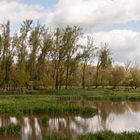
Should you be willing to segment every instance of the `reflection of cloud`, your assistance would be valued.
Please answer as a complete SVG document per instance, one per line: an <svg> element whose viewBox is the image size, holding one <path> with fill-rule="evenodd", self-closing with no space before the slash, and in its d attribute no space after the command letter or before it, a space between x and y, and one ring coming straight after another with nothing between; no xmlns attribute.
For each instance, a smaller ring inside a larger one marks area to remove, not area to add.
<svg viewBox="0 0 140 140"><path fill-rule="evenodd" d="M49 128L51 131L54 130L58 131L59 123L58 119L50 119L49 122Z"/></svg>
<svg viewBox="0 0 140 140"><path fill-rule="evenodd" d="M66 128L67 124L66 126L66 120L63 118L58 118L54 119L50 119L49 122L49 130L52 131L58 131L61 126L63 126L63 128Z"/></svg>
<svg viewBox="0 0 140 140"><path fill-rule="evenodd" d="M41 140L42 138L41 129L37 118L34 119L35 132L35 133L38 138L38 140Z"/></svg>
<svg viewBox="0 0 140 140"><path fill-rule="evenodd" d="M49 130L51 130L51 132L56 131L65 131L64 129L62 130L60 124L64 122L65 122L67 127L65 129L73 135L77 134L88 133L90 132L93 133L98 131L109 130L116 132L128 131L132 132L133 131L140 131L140 112L139 103L137 102L103 102L99 101L98 103L96 102L95 104L101 111L99 115L95 115L94 117L90 118L84 118L79 116L75 117L70 117L63 119L49 119L51 120L49 124ZM89 104L89 102L86 103Z"/></svg>
<svg viewBox="0 0 140 140"><path fill-rule="evenodd" d="M17 118L15 117L10 117L10 123L15 124L17 124Z"/></svg>
<svg viewBox="0 0 140 140"><path fill-rule="evenodd" d="M69 125L69 128L76 134L82 134L83 133L83 129L73 121L71 121Z"/></svg>
<svg viewBox="0 0 140 140"><path fill-rule="evenodd" d="M28 117L24 117L23 120L24 118L23 130L22 135L22 139L24 140L28 140L29 138L32 134L32 130L29 119Z"/></svg>
<svg viewBox="0 0 140 140"><path fill-rule="evenodd" d="M139 131L140 133L140 103L138 102L104 102L101 101L97 102L86 102L88 106L93 106L94 103L101 111L98 115L96 115L90 118L86 118L79 116L70 116L62 118L50 118L49 121L48 125L42 126L40 125L38 120L37 117L32 117L29 119L28 117L24 117L22 122L18 120L14 117L10 117L10 121L9 120L9 118L0 118L0 126L4 126L9 124L10 123L15 123L19 122L24 124L22 124L22 140L36 139L41 140L43 134L57 132L61 132L65 134L72 135L82 134L87 133L94 133L98 131L103 131L104 129L113 131L119 133L117 132L128 131L130 132L135 131Z"/></svg>
<svg viewBox="0 0 140 140"><path fill-rule="evenodd" d="M113 131L115 132L130 131L130 132L135 131L139 131L140 129L140 112L138 113L134 113L134 112L132 113L128 111L125 112L125 113L118 115L114 114L110 114L107 120L108 128L108 129ZM109 121L112 117L113 119L114 120L110 123Z"/></svg>
<svg viewBox="0 0 140 140"><path fill-rule="evenodd" d="M114 132L119 132L128 131L132 132L133 131L139 131L140 129L140 112L138 113L131 112L129 111L124 112L126 113L119 114L119 115L114 113L110 113L108 117L107 118L105 123L106 127L105 129L110 130ZM79 122L80 126L76 124L73 120L71 123L72 128L71 126L70 128L75 131L76 134L78 134L90 132L94 132L103 130L104 126L103 125L105 124L102 124L100 118L97 117L99 116L94 116L94 117L86 119L85 119L81 117L75 117L75 119ZM86 131L83 131L84 130Z"/></svg>
<svg viewBox="0 0 140 140"><path fill-rule="evenodd" d="M102 126L99 124L101 124L101 120L100 116L97 115L93 117L88 119L85 119L81 117L75 117L75 120L78 121L79 124L82 124L79 126L83 126L86 127L82 129L85 131L82 131L86 133L89 132L95 132L101 130L102 130Z"/></svg>

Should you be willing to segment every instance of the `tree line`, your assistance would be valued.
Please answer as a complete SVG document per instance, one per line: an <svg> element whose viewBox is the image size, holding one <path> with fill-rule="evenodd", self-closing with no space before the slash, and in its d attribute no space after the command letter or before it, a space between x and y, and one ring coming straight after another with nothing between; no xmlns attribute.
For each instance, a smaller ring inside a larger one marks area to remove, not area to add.
<svg viewBox="0 0 140 140"><path fill-rule="evenodd" d="M3 90L18 90L23 88L28 89L33 89L52 88L57 89L66 88L64 89L73 88L91 88L96 87L97 89L100 85L102 87L111 86L114 88L118 86L123 86L132 88L136 88L140 86L140 70L138 66L131 63L133 62L129 62L124 66L113 66L113 59L112 61L110 50L107 44L104 44L104 46L99 48L95 47L93 38L89 36L87 38L87 44L83 45L79 43L79 40L84 34L81 28L77 26L67 26L63 28L57 28L52 31L49 30L46 26L39 23L35 23L31 20L24 20L21 25L19 31L11 35L10 30L10 22L8 21L0 26L0 88ZM93 65L93 61L97 61L97 65Z"/></svg>

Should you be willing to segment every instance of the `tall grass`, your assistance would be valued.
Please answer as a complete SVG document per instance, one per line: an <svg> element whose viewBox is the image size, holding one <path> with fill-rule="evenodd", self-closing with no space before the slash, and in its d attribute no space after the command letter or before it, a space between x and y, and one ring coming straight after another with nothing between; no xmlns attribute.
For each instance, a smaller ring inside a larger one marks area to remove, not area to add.
<svg viewBox="0 0 140 140"><path fill-rule="evenodd" d="M86 115L94 115L96 112L97 114L97 109L89 107L81 107L73 105L65 105L61 104L54 99L55 98L51 98L48 96L13 96L7 97L7 95L4 99L4 97L0 99L0 114L11 114L18 115L40 113L61 114L69 114Z"/></svg>
<svg viewBox="0 0 140 140"><path fill-rule="evenodd" d="M84 107L75 106L73 105L63 104L63 101L72 100L115 100L119 101L124 100L132 100L132 101L136 100L140 100L140 96L139 91L134 92L136 91L129 92L122 90L101 89L88 90L74 89L76 90L56 90L36 91L33 92L34 95L0 95L0 114L8 114L21 115L25 114L42 113L48 113L53 114L58 113L67 114L72 113L70 114L85 115L93 115L97 113L97 109L89 107L84 108ZM43 94L41 95L38 94Z"/></svg>
<svg viewBox="0 0 140 140"><path fill-rule="evenodd" d="M61 134L55 134L57 133L49 135L43 138L43 140L139 140L140 138L140 133L136 133L136 132L131 133L123 132L125 133L116 134L112 132L108 131L103 131L105 132L98 132L94 134L90 133L89 134L81 135L73 137L67 137Z"/></svg>
<svg viewBox="0 0 140 140"><path fill-rule="evenodd" d="M62 134L56 133L52 134L49 135L45 136L44 136L42 140L71 140L71 139Z"/></svg>
<svg viewBox="0 0 140 140"><path fill-rule="evenodd" d="M134 133L128 133L126 132L118 134L113 133L113 132L106 131L104 132L99 132L94 134L90 134L82 135L77 137L76 140L139 140L140 138L140 133L132 132Z"/></svg>
<svg viewBox="0 0 140 140"><path fill-rule="evenodd" d="M7 126L0 127L0 134L16 134L20 133L21 127L22 126L18 124L14 125L15 124L11 124Z"/></svg>
<svg viewBox="0 0 140 140"><path fill-rule="evenodd" d="M46 116L45 116L41 118L41 121L43 125L44 125L48 124L49 120L50 119Z"/></svg>

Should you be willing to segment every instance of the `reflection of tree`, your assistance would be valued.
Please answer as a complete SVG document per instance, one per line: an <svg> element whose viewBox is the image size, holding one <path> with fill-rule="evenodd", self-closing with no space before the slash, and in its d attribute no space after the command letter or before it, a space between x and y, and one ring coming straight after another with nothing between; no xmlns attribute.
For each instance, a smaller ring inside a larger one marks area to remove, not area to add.
<svg viewBox="0 0 140 140"><path fill-rule="evenodd" d="M104 129L108 129L113 121L113 119L116 119L118 114L119 115L120 115L127 112L131 113L132 112L136 112L140 111L140 103L138 102L130 102L132 101L125 102L121 102L101 101L83 101L85 100L81 101L75 102L77 101L71 102L79 105L77 106L88 106L92 107L94 106L98 108L99 110L99 114L90 118L83 117L67 116L50 116L50 118L48 124L43 125L41 121L41 117L36 118L35 116L26 117L20 118L16 118L17 122L21 124L22 128L22 133L21 135L22 139L26 140L30 139L34 139L34 140L38 137L36 132L39 131L36 129L41 129L39 130L41 134L46 135L55 132L59 132L64 134L68 136L72 135L76 135L82 133L99 131ZM3 126L8 125L10 122L10 117L6 117L2 116L0 120L0 125ZM13 138L9 139L12 140L12 139Z"/></svg>
<svg viewBox="0 0 140 140"><path fill-rule="evenodd" d="M76 117L74 117L74 120L73 120L79 130L80 130L81 128L82 132L86 132L87 128L88 130L88 126L89 124L85 121L88 119L82 119L82 124L81 121L81 117L80 120L76 119Z"/></svg>
<svg viewBox="0 0 140 140"><path fill-rule="evenodd" d="M35 136L36 136L38 140L42 140L42 134L40 124L38 120L38 118L34 118L34 124L35 132Z"/></svg>
<svg viewBox="0 0 140 140"><path fill-rule="evenodd" d="M22 128L23 126L22 135L22 139L24 140L28 140L32 135L32 127L30 121L31 120L27 117L25 117L24 116L23 121Z"/></svg>
<svg viewBox="0 0 140 140"><path fill-rule="evenodd" d="M140 102L135 102L129 101L128 103L127 101L127 106L128 104L129 108L132 108L130 109L134 112L139 112L140 110Z"/></svg>
<svg viewBox="0 0 140 140"><path fill-rule="evenodd" d="M100 110L100 114L98 115L100 115L100 119L102 119L98 122L101 122L101 125L104 130L106 130L108 128L107 123L107 119L109 123L110 122L113 120L108 120L109 116L111 113L120 114L125 112L127 108L125 107L127 106L124 106L123 102L118 102L104 101L96 101L98 102L94 102L94 105Z"/></svg>
<svg viewBox="0 0 140 140"><path fill-rule="evenodd" d="M98 118L98 122L100 122L102 127L104 128L102 129L107 129L107 121L110 122L113 120L108 120L110 114L114 114L113 113L117 115L125 113L126 111L130 111L130 110L134 112L136 112L140 111L140 105L139 105L140 103L138 102L124 101L126 102L119 102L103 101L87 101L87 103L84 102L84 105L93 106L97 107L100 111L98 112L100 112Z"/></svg>
<svg viewBox="0 0 140 140"><path fill-rule="evenodd" d="M117 115L122 114L128 111L130 112L131 111L136 112L140 111L140 105L139 105L140 103L138 102L124 101L126 102L119 102L103 101L96 101L98 102L94 102L94 104L98 109L99 107L101 120L101 124L103 128L103 129L107 129L107 121L111 123L112 120L109 120L109 115L113 113Z"/></svg>
<svg viewBox="0 0 140 140"><path fill-rule="evenodd" d="M139 102L125 101L119 101L121 102L116 101L112 102L113 101L92 101L83 100L79 101L69 101L69 104L73 104L79 106L84 106L97 107L100 111L99 110L99 115L97 115L98 123L100 123L99 125L103 127L99 129L106 129L110 126L107 125L111 124L114 119L115 118L111 117L109 117L113 115L113 116L124 114L126 112L136 112L140 111L140 107ZM78 129L82 129L84 131L87 129L89 124L86 121L88 119L85 119L85 122L84 124L82 120L82 124L79 122L72 120L77 127Z"/></svg>
<svg viewBox="0 0 140 140"><path fill-rule="evenodd" d="M111 111L110 104L110 102L106 103L107 102L96 102L95 105L98 109L99 107L100 113L100 119L101 125L104 130L106 130L106 121Z"/></svg>

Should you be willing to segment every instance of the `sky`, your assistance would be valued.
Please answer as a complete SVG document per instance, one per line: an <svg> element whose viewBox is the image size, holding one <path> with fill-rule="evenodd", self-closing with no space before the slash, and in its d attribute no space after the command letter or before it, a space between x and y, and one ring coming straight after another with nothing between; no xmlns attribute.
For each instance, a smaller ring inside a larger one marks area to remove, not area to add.
<svg viewBox="0 0 140 140"><path fill-rule="evenodd" d="M114 61L118 64L124 64L128 61L135 61L140 64L140 10L139 6L140 4L140 0L0 0L0 21L1 23L9 19L11 22L13 30L17 30L21 22L26 19L31 19L40 21L47 26L53 28L58 26L62 27L68 25L77 25L82 27L85 35L89 35L93 36L96 46L99 47L103 44L106 43L109 45L112 55ZM82 40L83 43L86 43L86 40Z"/></svg>

